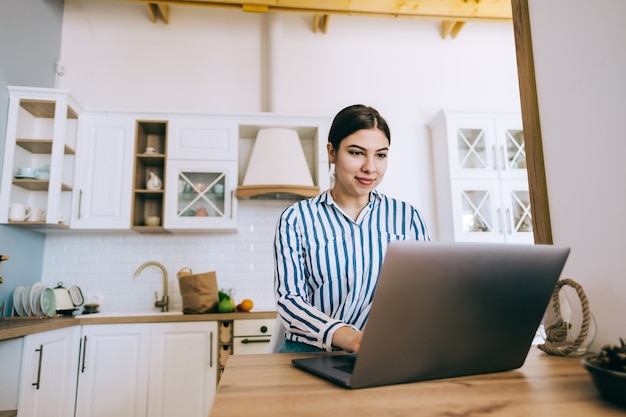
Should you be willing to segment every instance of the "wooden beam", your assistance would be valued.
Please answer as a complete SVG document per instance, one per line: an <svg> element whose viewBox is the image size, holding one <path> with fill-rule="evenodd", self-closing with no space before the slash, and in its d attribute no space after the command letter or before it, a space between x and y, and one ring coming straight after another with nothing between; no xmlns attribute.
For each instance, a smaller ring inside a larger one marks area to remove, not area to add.
<svg viewBox="0 0 626 417"><path fill-rule="evenodd" d="M162 19L165 24L169 24L169 4L159 3L158 6L159 11L161 15Z"/></svg>
<svg viewBox="0 0 626 417"><path fill-rule="evenodd" d="M466 22L464 21L460 21L444 20L442 26L442 38L444 39L449 36L456 39L456 37Z"/></svg>
<svg viewBox="0 0 626 417"><path fill-rule="evenodd" d="M156 23L158 14L158 8L157 4L153 3L146 3L146 7L147 7L150 20L154 23Z"/></svg>
<svg viewBox="0 0 626 417"><path fill-rule="evenodd" d="M391 17L411 17L428 18L440 20L467 21L477 20L486 21L512 21L511 0L406 0L402 1L392 0L271 0L249 0L245 2L238 0L165 0L161 3L174 5L239 8L246 11L267 12L294 12L327 15L335 14L380 16ZM122 0L136 2L145 0Z"/></svg>
<svg viewBox="0 0 626 417"><path fill-rule="evenodd" d="M146 3L150 20L155 24L160 15L165 24L169 24L169 5L165 3Z"/></svg>
<svg viewBox="0 0 626 417"><path fill-rule="evenodd" d="M315 14L314 17L314 23L313 32L317 34L319 28L323 34L327 33L330 16L326 14Z"/></svg>

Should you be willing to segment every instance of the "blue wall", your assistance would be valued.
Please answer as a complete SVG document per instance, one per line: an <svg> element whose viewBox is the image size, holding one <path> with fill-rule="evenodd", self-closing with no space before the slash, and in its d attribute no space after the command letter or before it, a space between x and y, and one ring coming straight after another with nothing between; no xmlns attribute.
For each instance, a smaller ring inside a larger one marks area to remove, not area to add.
<svg viewBox="0 0 626 417"><path fill-rule="evenodd" d="M56 64L60 55L63 11L64 0L0 0L0 165L4 159L5 136L8 101L7 85L18 85L38 87L54 87ZM0 225L0 254L9 256L10 260L0 264L0 276L4 278L4 283L0 284L0 306L4 304L10 310L13 290L20 285L29 285L41 279L45 235L15 227Z"/></svg>

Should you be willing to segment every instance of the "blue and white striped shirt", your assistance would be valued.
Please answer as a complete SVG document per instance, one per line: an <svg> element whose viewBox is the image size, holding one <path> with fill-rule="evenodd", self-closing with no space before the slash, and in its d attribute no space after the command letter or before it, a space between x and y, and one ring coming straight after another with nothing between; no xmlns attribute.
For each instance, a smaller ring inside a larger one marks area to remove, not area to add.
<svg viewBox="0 0 626 417"><path fill-rule="evenodd" d="M374 190L370 195L370 201L354 222L335 202L328 190L312 198L295 203L284 210L277 224L274 246L275 274L275 293L278 312L286 329L287 340L310 344L326 350L332 350L331 342L335 330L347 323L357 329L363 329L369 313L376 284L388 243L393 240L429 240L427 229L417 209L406 203L386 196Z"/></svg>

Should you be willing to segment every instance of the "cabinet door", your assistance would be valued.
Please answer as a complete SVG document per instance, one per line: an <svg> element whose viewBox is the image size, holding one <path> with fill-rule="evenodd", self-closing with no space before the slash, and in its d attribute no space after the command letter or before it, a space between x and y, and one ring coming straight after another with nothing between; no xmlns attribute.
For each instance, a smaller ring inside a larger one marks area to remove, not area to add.
<svg viewBox="0 0 626 417"><path fill-rule="evenodd" d="M236 200L233 193L237 183L237 162L213 161L195 161L173 160L168 159L167 164L165 203L165 229L200 229L231 230L236 229Z"/></svg>
<svg viewBox="0 0 626 417"><path fill-rule="evenodd" d="M116 324L114 325L90 325L82 326L82 351L79 364L78 385L76 403L76 416L87 417L146 417L149 367L150 337L150 326L145 324Z"/></svg>
<svg viewBox="0 0 626 417"><path fill-rule="evenodd" d="M483 118L455 117L447 122L447 134L450 174L451 178L482 178L497 177L497 149L495 141L494 127L492 119Z"/></svg>
<svg viewBox="0 0 626 417"><path fill-rule="evenodd" d="M186 118L172 118L169 123L169 136L167 153L168 158L175 159L200 160L225 160L236 161L238 157L238 142L237 127L235 121Z"/></svg>
<svg viewBox="0 0 626 417"><path fill-rule="evenodd" d="M217 322L192 322L187 323L152 324L150 378L150 383L148 407L148 416L155 417L206 417L212 404L216 388L217 368Z"/></svg>
<svg viewBox="0 0 626 417"><path fill-rule="evenodd" d="M479 242L504 242L503 227L501 213L501 201L498 181L489 181L453 180L451 184L451 193L454 237L454 241Z"/></svg>
<svg viewBox="0 0 626 417"><path fill-rule="evenodd" d="M74 407L76 380L76 367L79 350L80 331L78 325L68 328L25 336L23 356L21 383L18 404L18 416L31 417L47 416L52 417L74 417Z"/></svg>
<svg viewBox="0 0 626 417"><path fill-rule="evenodd" d="M71 227L85 229L128 229L130 224L131 199L132 187L132 169L134 121L130 118L85 117L82 121L79 155L79 165L77 173L79 192L75 194L75 204L77 216Z"/></svg>
<svg viewBox="0 0 626 417"><path fill-rule="evenodd" d="M502 214L503 216L503 231L506 243L519 243L530 244L534 243L534 238L532 226L532 221L530 197L528 185L527 181L518 180L501 181Z"/></svg>
<svg viewBox="0 0 626 417"><path fill-rule="evenodd" d="M515 116L504 117L495 121L496 147L497 162L500 179L508 179L527 180L526 151L521 117Z"/></svg>

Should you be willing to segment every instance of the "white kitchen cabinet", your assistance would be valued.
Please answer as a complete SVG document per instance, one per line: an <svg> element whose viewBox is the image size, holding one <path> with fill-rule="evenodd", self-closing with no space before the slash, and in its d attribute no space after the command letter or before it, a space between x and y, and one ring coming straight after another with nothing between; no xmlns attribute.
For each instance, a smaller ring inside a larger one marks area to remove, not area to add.
<svg viewBox="0 0 626 417"><path fill-rule="evenodd" d="M212 404L216 389L218 363L217 352L217 322L196 322L151 324L150 377L148 399L148 416L153 417L206 417Z"/></svg>
<svg viewBox="0 0 626 417"><path fill-rule="evenodd" d="M9 102L5 147L0 194L0 223L39 228L67 228L71 217L72 194L74 186L75 153L80 109L66 90L26 87L8 86ZM46 214L45 219L21 218L9 218L9 208L11 204L22 204L27 207L44 210ZM35 170L25 175L19 168L32 168Z"/></svg>
<svg viewBox="0 0 626 417"><path fill-rule="evenodd" d="M82 325L82 349L78 366L78 386L76 392L76 416L85 417L145 417L147 412L147 404L150 357L150 326L145 324L104 324L100 325Z"/></svg>
<svg viewBox="0 0 626 417"><path fill-rule="evenodd" d="M435 175L435 184L438 215L439 236L442 240L513 243L533 243L532 222L521 116L517 113L441 111L430 124L432 133Z"/></svg>
<svg viewBox="0 0 626 417"><path fill-rule="evenodd" d="M99 113L82 116L79 143L78 168L76 172L78 193L74 193L74 204L76 216L72 223L72 228L81 229L128 229L130 224L133 169L133 157L135 121L130 117L108 117Z"/></svg>
<svg viewBox="0 0 626 417"><path fill-rule="evenodd" d="M76 361L79 351L80 328L76 326L67 328L29 335L24 337L24 349L22 357L22 366L18 405L18 417L38 417L42 416L57 417L74 417L74 402L77 377L76 370Z"/></svg>
<svg viewBox="0 0 626 417"><path fill-rule="evenodd" d="M167 149L167 155L169 159L195 160L217 161L216 160L234 161L238 160L237 126L234 120L218 119L210 119L206 117L193 118L187 117L172 117L169 122L169 137Z"/></svg>
<svg viewBox="0 0 626 417"><path fill-rule="evenodd" d="M275 324L276 319L252 319L248 320L235 320L233 323L233 354L237 355L246 354L257 354L268 353L271 337L272 330Z"/></svg>
<svg viewBox="0 0 626 417"><path fill-rule="evenodd" d="M237 219L236 215L237 201L233 195L237 184L237 161L168 160L167 165L165 199L165 228L169 230L183 229L188 230L235 230L237 226Z"/></svg>

